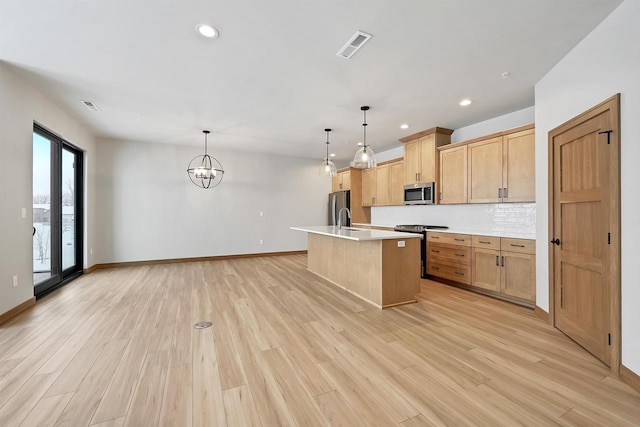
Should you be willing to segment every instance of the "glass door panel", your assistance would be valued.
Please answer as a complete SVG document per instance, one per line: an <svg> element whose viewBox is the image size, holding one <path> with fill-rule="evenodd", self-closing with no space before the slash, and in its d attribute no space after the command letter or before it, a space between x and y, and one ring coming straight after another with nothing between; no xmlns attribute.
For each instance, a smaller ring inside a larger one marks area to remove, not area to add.
<svg viewBox="0 0 640 427"><path fill-rule="evenodd" d="M62 269L65 271L75 266L76 262L75 227L76 220L75 207L75 162L76 154L63 147L62 154Z"/></svg>
<svg viewBox="0 0 640 427"><path fill-rule="evenodd" d="M33 143L33 263L34 285L40 284L55 275L55 265L52 261L51 210L52 190L52 176L51 169L54 144L48 139L38 134L34 134Z"/></svg>

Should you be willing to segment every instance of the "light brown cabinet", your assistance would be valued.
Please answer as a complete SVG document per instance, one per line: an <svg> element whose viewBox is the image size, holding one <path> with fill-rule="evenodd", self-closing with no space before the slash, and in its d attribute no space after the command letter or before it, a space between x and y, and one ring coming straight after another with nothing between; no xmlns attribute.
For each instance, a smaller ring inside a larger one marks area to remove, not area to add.
<svg viewBox="0 0 640 427"><path fill-rule="evenodd" d="M472 279L471 286L484 289L529 302L535 302L535 241L524 239L500 238L481 236L474 236L472 244Z"/></svg>
<svg viewBox="0 0 640 427"><path fill-rule="evenodd" d="M403 190L403 178L404 164L402 160L396 160L383 163L375 168L362 170L362 206L367 207L378 206L403 205L404 201Z"/></svg>
<svg viewBox="0 0 640 427"><path fill-rule="evenodd" d="M442 204L459 204L467 202L467 144L453 148L440 151L440 170L439 183L438 202Z"/></svg>
<svg viewBox="0 0 640 427"><path fill-rule="evenodd" d="M427 232L427 274L467 285L471 284L471 240L469 235L448 233L432 232Z"/></svg>
<svg viewBox="0 0 640 427"><path fill-rule="evenodd" d="M535 136L533 128L513 133L468 144L468 203L519 202L530 202L535 201Z"/></svg>
<svg viewBox="0 0 640 427"><path fill-rule="evenodd" d="M346 171L338 172L336 176L332 177L332 192L347 190L351 190L351 170Z"/></svg>
<svg viewBox="0 0 640 427"><path fill-rule="evenodd" d="M452 130L436 127L401 139L400 141L405 143L404 150L404 185L419 183L435 182L438 178L438 163L439 159L437 149L439 147L450 143Z"/></svg>
<svg viewBox="0 0 640 427"><path fill-rule="evenodd" d="M390 189L390 171L389 164L384 164L386 165L379 166L375 168L376 178L375 177L374 195L373 206L388 206L390 203L390 199L389 195Z"/></svg>
<svg viewBox="0 0 640 427"><path fill-rule="evenodd" d="M370 207L374 205L375 199L376 173L376 168L369 169L362 170L362 206L366 207Z"/></svg>
<svg viewBox="0 0 640 427"><path fill-rule="evenodd" d="M404 205L404 161L398 161L393 163L389 164L390 174L390 183L389 194L390 200L389 205L395 206L399 206Z"/></svg>

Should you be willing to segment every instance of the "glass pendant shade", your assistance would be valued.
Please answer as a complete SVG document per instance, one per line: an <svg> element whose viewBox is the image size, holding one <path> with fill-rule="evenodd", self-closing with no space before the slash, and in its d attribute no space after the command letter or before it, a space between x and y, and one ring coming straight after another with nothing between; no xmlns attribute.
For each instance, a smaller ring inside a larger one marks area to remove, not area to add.
<svg viewBox="0 0 640 427"><path fill-rule="evenodd" d="M351 167L362 169L372 168L376 167L376 163L375 154L370 146L363 146L359 148L355 154L354 159L351 163Z"/></svg>
<svg viewBox="0 0 640 427"><path fill-rule="evenodd" d="M329 176L333 177L337 175L337 169L333 161L327 158L323 162L319 169L319 174L323 176Z"/></svg>
<svg viewBox="0 0 640 427"><path fill-rule="evenodd" d="M224 175L224 171L219 161L213 157L207 154L207 136L210 132L204 129L205 139L205 154L197 156L191 160L187 170L189 177L194 184L202 188L212 188L220 184Z"/></svg>
<svg viewBox="0 0 640 427"><path fill-rule="evenodd" d="M328 128L324 130L327 134L326 149L326 156L322 164L319 169L319 175L324 176L328 176L333 177L337 175L337 169L333 161L329 157L329 133L332 130Z"/></svg>
<svg viewBox="0 0 640 427"><path fill-rule="evenodd" d="M366 137L367 124L366 121L366 112L371 108L367 106L362 106L361 109L364 115L363 130L363 145L357 151L354 156L353 160L350 164L351 167L359 169L365 169L372 168L376 167L376 160L374 152L368 144L367 146Z"/></svg>

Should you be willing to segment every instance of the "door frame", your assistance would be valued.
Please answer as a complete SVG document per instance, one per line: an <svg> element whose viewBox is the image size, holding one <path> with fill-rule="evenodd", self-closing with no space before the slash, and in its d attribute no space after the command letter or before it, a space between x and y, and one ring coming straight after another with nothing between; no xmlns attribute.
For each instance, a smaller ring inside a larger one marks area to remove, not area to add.
<svg viewBox="0 0 640 427"><path fill-rule="evenodd" d="M548 206L549 215L548 228L548 241L560 236L554 236L554 149L553 144L554 138L588 119L610 109L612 115L610 139L611 150L609 158L610 176L609 184L610 200L609 207L610 211L609 228L611 235L611 248L608 259L609 265L609 275L602 278L610 284L610 324L611 328L610 363L611 372L618 375L620 371L621 359L621 273L620 269L621 257L621 235L620 220L621 212L620 201L620 92L548 132ZM555 277L554 245L548 242L549 248L549 318L552 326L556 328L555 307L555 292L556 288ZM606 134L601 137L606 138Z"/></svg>

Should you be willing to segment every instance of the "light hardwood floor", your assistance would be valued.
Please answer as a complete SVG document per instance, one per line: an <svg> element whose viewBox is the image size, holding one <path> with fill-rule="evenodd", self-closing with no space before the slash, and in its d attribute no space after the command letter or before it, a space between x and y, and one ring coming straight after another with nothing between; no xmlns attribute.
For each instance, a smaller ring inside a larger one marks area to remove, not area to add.
<svg viewBox="0 0 640 427"><path fill-rule="evenodd" d="M156 426L329 425L359 426L483 425L492 426L598 425L611 426L640 425L640 395L611 375L606 367L573 342L541 321L530 310L424 280L422 302L381 311L307 272L304 255L121 268L94 272L79 279L41 301L34 308L0 327L0 426ZM213 327L194 331L194 322L211 319Z"/></svg>

